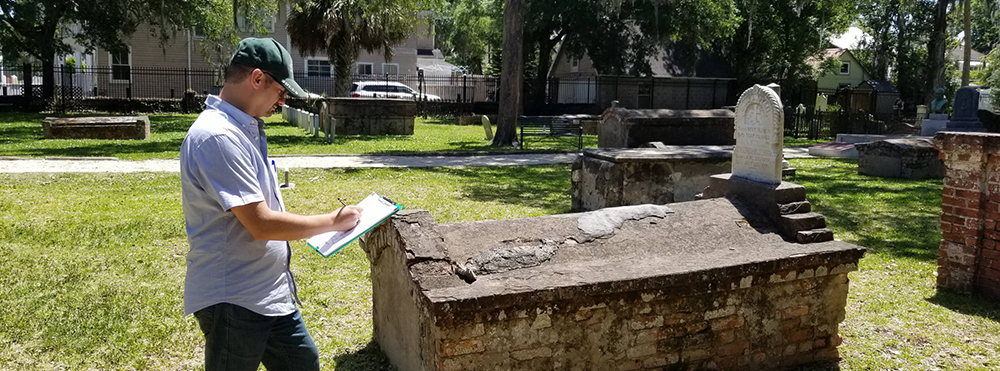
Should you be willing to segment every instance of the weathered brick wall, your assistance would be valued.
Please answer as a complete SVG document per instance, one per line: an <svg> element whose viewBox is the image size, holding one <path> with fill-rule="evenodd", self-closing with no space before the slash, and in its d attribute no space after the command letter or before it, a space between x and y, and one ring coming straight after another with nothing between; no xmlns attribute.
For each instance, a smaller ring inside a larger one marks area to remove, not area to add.
<svg viewBox="0 0 1000 371"><path fill-rule="evenodd" d="M682 287L677 289L595 296L586 301L556 302L544 307L511 307L473 313L453 313L435 318L436 325L432 333L436 370L459 370L515 369L520 370L618 370L715 369L732 370L781 368L817 361L838 359L838 324L844 319L848 285L847 272L857 269L853 263L834 267L821 266L726 281L708 282L705 287ZM708 294L698 294L708 288L717 288Z"/></svg>
<svg viewBox="0 0 1000 371"><path fill-rule="evenodd" d="M935 144L945 165L944 187L942 193L942 214L941 221L942 239L939 251L938 287L979 292L1000 298L1000 219L1000 134L941 132L935 136Z"/></svg>

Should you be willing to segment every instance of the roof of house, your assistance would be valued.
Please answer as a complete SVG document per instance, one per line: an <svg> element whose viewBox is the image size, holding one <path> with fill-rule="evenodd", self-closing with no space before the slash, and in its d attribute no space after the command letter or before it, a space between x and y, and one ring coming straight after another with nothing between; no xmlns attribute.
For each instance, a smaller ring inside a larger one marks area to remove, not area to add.
<svg viewBox="0 0 1000 371"><path fill-rule="evenodd" d="M859 84L859 87L866 84L872 87L876 92L883 93L899 93L899 90L890 83L890 82L882 80L866 80Z"/></svg>
<svg viewBox="0 0 1000 371"><path fill-rule="evenodd" d="M813 67L815 69L819 69L824 61L831 58L835 58L839 59L844 53L851 53L846 49L832 46L827 48L823 51L817 55L812 56L806 59L806 63ZM853 54L850 55L853 57Z"/></svg>
<svg viewBox="0 0 1000 371"><path fill-rule="evenodd" d="M960 46L949 50L949 56L956 60L964 60L964 47ZM970 55L970 61L981 61L985 54L972 49Z"/></svg>

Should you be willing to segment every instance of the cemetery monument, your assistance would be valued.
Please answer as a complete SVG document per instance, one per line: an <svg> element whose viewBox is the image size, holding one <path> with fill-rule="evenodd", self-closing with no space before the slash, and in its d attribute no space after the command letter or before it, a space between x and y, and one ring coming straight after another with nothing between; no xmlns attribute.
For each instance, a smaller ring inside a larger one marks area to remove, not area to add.
<svg viewBox="0 0 1000 371"><path fill-rule="evenodd" d="M607 208L589 212L514 219L439 224L426 210L404 210L367 234L361 242L372 267L374 337L393 365L402 370L551 370L555 369L632 370L686 369L755 370L785 369L813 362L839 359L839 323L844 319L849 281L846 273L856 270L865 248L833 240L820 215L811 212L803 187L780 181L781 150L772 146L773 132L781 129L780 106L771 90L756 86L745 92L736 116L745 116L734 153L733 174L714 178L706 199L665 205L641 205Z"/></svg>

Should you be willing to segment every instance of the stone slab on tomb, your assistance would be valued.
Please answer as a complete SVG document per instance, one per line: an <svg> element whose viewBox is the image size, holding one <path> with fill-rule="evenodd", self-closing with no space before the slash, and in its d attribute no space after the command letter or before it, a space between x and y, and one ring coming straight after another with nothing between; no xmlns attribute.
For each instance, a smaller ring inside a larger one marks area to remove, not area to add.
<svg viewBox="0 0 1000 371"><path fill-rule="evenodd" d="M858 173L864 175L913 179L926 179L943 177L944 164L939 157L939 152L934 147L933 138L905 138L901 139L891 139L867 143L858 144L859 159L858 164Z"/></svg>
<svg viewBox="0 0 1000 371"><path fill-rule="evenodd" d="M574 214L456 223L437 223L426 210L404 210L369 233L361 243L372 265L374 337L395 367L408 370L461 370L482 369L547 370L563 367L579 369L619 369L623 364L731 370L789 368L809 362L838 359L838 324L844 319L848 285L847 273L855 270L865 248L838 241L804 244L785 242L771 223L752 206L725 197L667 205L636 205Z"/></svg>
<svg viewBox="0 0 1000 371"><path fill-rule="evenodd" d="M608 207L643 204L663 204L693 200L707 186L710 175L731 172L732 146L664 146L654 148L632 149L585 149L572 166L572 211L586 211Z"/></svg>
<svg viewBox="0 0 1000 371"><path fill-rule="evenodd" d="M636 148L647 142L661 142L667 145L734 145L733 131L735 115L730 109L702 110L638 109L626 109L618 107L612 107L604 111L599 129L598 148Z"/></svg>
<svg viewBox="0 0 1000 371"><path fill-rule="evenodd" d="M836 134L836 142L848 143L852 144L872 142L880 140L906 138L915 137L912 135L887 135L865 134Z"/></svg>
<svg viewBox="0 0 1000 371"><path fill-rule="evenodd" d="M813 156L822 157L834 157L857 158L858 154L854 143L837 142L829 142L815 145L809 148L808 153Z"/></svg>
<svg viewBox="0 0 1000 371"><path fill-rule="evenodd" d="M150 124L148 116L100 116L98 117L75 117L63 118L47 117L42 121L43 134L46 139L67 139L78 138L101 139L137 139L144 140L150 137Z"/></svg>

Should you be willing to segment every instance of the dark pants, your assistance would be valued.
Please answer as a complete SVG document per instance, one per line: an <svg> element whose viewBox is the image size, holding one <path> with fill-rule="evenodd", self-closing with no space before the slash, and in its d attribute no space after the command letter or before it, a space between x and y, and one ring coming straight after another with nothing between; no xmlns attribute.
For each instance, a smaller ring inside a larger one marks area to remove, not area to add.
<svg viewBox="0 0 1000 371"><path fill-rule="evenodd" d="M320 370L318 351L304 324L298 309L289 315L273 317L261 315L239 306L226 303L220 303L195 312L194 314L206 339L205 366L206 371L233 371L242 370L255 371L262 362L269 371L296 370Z"/></svg>

